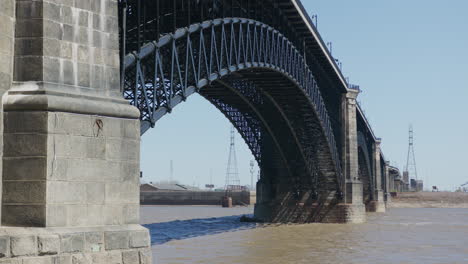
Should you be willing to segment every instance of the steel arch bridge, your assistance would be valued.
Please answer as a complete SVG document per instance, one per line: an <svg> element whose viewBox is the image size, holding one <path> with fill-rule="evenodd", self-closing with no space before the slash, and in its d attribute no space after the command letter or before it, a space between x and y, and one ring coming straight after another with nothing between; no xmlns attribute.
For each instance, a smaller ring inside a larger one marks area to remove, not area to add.
<svg viewBox="0 0 468 264"><path fill-rule="evenodd" d="M233 124L245 140L261 169L261 174L258 203L263 204L297 204L307 200L320 204L326 201L336 203L342 201L345 185L342 170L342 147L341 96L349 87L346 82L343 90L341 72L332 74L336 69L335 60L330 64L325 57L318 55L314 49L323 44L317 37L307 35L298 21L304 19L291 14L291 5L298 1L280 0L257 1L251 0L160 0L153 1L134 0L121 0L119 9L122 64L121 85L124 98L141 111L141 134L155 125L158 120L194 93L199 93L221 111ZM273 221L299 221L318 221L320 213L304 216L277 206L265 217ZM367 174L371 173L367 162Z"/></svg>

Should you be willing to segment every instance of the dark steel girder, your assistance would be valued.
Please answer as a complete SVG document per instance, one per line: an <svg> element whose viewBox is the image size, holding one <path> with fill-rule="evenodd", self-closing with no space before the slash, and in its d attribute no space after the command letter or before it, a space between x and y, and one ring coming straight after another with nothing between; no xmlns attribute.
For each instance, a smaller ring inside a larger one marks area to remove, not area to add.
<svg viewBox="0 0 468 264"><path fill-rule="evenodd" d="M300 91L299 95L307 100L301 102L310 105L310 110L318 118L321 129L320 133L328 145L329 153L335 166L337 189L342 189L342 182L340 160L328 112L312 73L302 55L286 37L276 30L258 21L240 18L212 20L178 29L174 33L161 36L158 41L150 42L141 47L140 51L126 55L124 61L125 77L123 91L125 97L141 111L142 134L165 114L169 112L178 104L183 101L190 95L236 74L245 75L245 79L272 90L272 95L286 97L290 91ZM267 133L282 133L282 140L287 142L293 138L300 151L286 148L284 144L279 143L284 156L297 160L302 159L304 164L308 164L308 160L299 146L304 143L298 140L290 123L286 122L286 129L273 129ZM269 78L273 75L266 72L276 72L278 83L272 84ZM286 116L278 105L273 108L286 120ZM231 118L236 117L241 120L240 114L235 114L231 111ZM292 99L291 103L300 105L301 101ZM311 166L306 165L309 175L314 174L310 171ZM252 139L252 136L245 134L244 138Z"/></svg>

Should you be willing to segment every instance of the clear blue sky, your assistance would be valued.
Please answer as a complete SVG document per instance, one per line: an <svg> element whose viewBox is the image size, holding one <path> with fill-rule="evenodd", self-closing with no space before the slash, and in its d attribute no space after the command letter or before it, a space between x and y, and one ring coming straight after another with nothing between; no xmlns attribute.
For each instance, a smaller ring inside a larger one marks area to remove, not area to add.
<svg viewBox="0 0 468 264"><path fill-rule="evenodd" d="M403 169L406 162L409 124L413 124L415 136L415 150L419 178L424 179L427 185L437 185L443 189L452 189L468 180L468 94L468 1L464 0L398 0L386 1L364 0L347 1L343 0L302 0L309 15L318 14L318 28L325 42L333 41L333 55L343 62L343 71L352 83L359 84L363 91L359 98L377 136L382 137L384 154L391 163ZM182 182L191 184L195 182L202 186L210 181L210 169L212 172L214 185L223 186L229 149L229 123L220 112L198 95L194 95L159 121L154 128L142 137L141 166L147 182L168 179L170 159L174 160L174 178ZM241 183L250 185L249 162L253 157L239 135L237 141L237 155Z"/></svg>

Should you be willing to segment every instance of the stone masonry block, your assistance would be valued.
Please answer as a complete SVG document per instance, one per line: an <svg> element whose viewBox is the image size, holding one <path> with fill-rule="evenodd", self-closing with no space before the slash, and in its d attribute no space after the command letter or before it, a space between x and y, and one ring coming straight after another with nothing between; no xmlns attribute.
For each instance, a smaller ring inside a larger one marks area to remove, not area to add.
<svg viewBox="0 0 468 264"><path fill-rule="evenodd" d="M59 253L60 251L60 239L58 235L42 235L38 237L38 245L39 255L54 255Z"/></svg>
<svg viewBox="0 0 468 264"><path fill-rule="evenodd" d="M11 254L13 257L24 256L30 256L37 255L38 250L37 243L37 239L35 236L29 235L25 235L27 236L11 236L11 241L10 239L11 247Z"/></svg>
<svg viewBox="0 0 468 264"><path fill-rule="evenodd" d="M85 237L86 245L85 251L96 252L100 252L104 243L104 237L102 232L87 232L89 233L85 233Z"/></svg>
<svg viewBox="0 0 468 264"><path fill-rule="evenodd" d="M139 163L135 162L121 162L120 166L121 176L121 181L131 184L139 183L139 179L140 169Z"/></svg>
<svg viewBox="0 0 468 264"><path fill-rule="evenodd" d="M0 65L0 72L9 73L11 72L11 56L8 54L4 54L0 53L0 61L2 61L2 63Z"/></svg>
<svg viewBox="0 0 468 264"><path fill-rule="evenodd" d="M53 39L57 39L61 40L63 32L61 31L63 30L61 24L51 20L43 20L42 19L44 28L43 31L43 36L49 38Z"/></svg>
<svg viewBox="0 0 468 264"><path fill-rule="evenodd" d="M107 254L109 254L109 264L122 264L122 252L118 251L111 251Z"/></svg>
<svg viewBox="0 0 468 264"><path fill-rule="evenodd" d="M48 20L52 20L56 22L61 22L61 9L59 5L55 3L51 2L43 2L43 9L44 17L48 19Z"/></svg>
<svg viewBox="0 0 468 264"><path fill-rule="evenodd" d="M95 264L109 264L109 254L107 253L96 253L91 255L92 259L92 263Z"/></svg>
<svg viewBox="0 0 468 264"><path fill-rule="evenodd" d="M137 248L150 247L150 243L149 234L147 231L140 231L136 232L132 232L130 235L130 247L133 248Z"/></svg>
<svg viewBox="0 0 468 264"><path fill-rule="evenodd" d="M10 256L10 237L8 236L1 236L0 239L0 258L6 257Z"/></svg>
<svg viewBox="0 0 468 264"><path fill-rule="evenodd" d="M61 238L61 251L65 253L70 253L83 252L84 250L85 241L84 234L82 233L78 233L74 234L70 234L62 235Z"/></svg>
<svg viewBox="0 0 468 264"><path fill-rule="evenodd" d="M63 60L62 63L63 78L61 79L61 83L69 85L76 85L76 81L74 77L75 69L72 61L70 60ZM62 56L65 57L69 56L69 54L64 52L68 52L67 51L62 49Z"/></svg>
<svg viewBox="0 0 468 264"><path fill-rule="evenodd" d="M117 232L105 232L105 246L106 250L127 249L128 249L129 245L129 233L127 232L115 231Z"/></svg>
<svg viewBox="0 0 468 264"><path fill-rule="evenodd" d="M73 14L72 7L66 5L62 5L61 8L61 18L62 18L61 22L65 24L71 25L74 23L73 20Z"/></svg>
<svg viewBox="0 0 468 264"><path fill-rule="evenodd" d="M48 256L44 256L46 257L38 257L24 258L22 264L55 264L55 263L52 257Z"/></svg>
<svg viewBox="0 0 468 264"><path fill-rule="evenodd" d="M26 226L41 227L45 226L45 205L9 205L4 203L2 207L2 225L13 226Z"/></svg>
<svg viewBox="0 0 468 264"><path fill-rule="evenodd" d="M107 139L107 158L113 160L127 161L131 161L131 160L135 161L139 159L139 146L140 142L136 140L124 139Z"/></svg>
<svg viewBox="0 0 468 264"><path fill-rule="evenodd" d="M67 222L67 218L66 217L68 214L68 206L66 205L62 205L50 204L46 206L47 223L46 223L48 227L53 227L66 226Z"/></svg>
<svg viewBox="0 0 468 264"><path fill-rule="evenodd" d="M0 260L0 264L23 264L22 260L20 259L7 259L3 260Z"/></svg>
<svg viewBox="0 0 468 264"><path fill-rule="evenodd" d="M89 87L90 83L90 65L86 63L78 63L78 85L81 86L85 87Z"/></svg>
<svg viewBox="0 0 468 264"><path fill-rule="evenodd" d="M3 181L3 197L2 201L5 203L21 203L19 204L45 203L46 190L46 186L45 181Z"/></svg>
<svg viewBox="0 0 468 264"><path fill-rule="evenodd" d="M53 262L54 260L53 264L72 264L72 256L68 255L64 255L62 256L57 256L53 257Z"/></svg>
<svg viewBox="0 0 468 264"><path fill-rule="evenodd" d="M105 184L103 183L99 183L93 182L91 183L86 183L86 200L88 204L103 204L105 199Z"/></svg>
<svg viewBox="0 0 468 264"><path fill-rule="evenodd" d="M95 125L94 120L87 115L74 114L66 113L49 113L50 116L48 122L48 130L56 134L60 134L76 136L95 136L93 129Z"/></svg>
<svg viewBox="0 0 468 264"><path fill-rule="evenodd" d="M43 74L42 76L43 80L47 82L58 83L60 76L61 69L60 68L60 60L57 58L47 56L43 56ZM60 54L60 50L57 46L57 51L56 49L55 54ZM54 51L50 51L48 52L52 52ZM53 47L50 48L53 49Z"/></svg>
<svg viewBox="0 0 468 264"><path fill-rule="evenodd" d="M114 16L118 13L116 11L117 9L117 1L113 0L104 0L105 2L105 9L106 13L104 13L108 16Z"/></svg>
<svg viewBox="0 0 468 264"><path fill-rule="evenodd" d="M44 24L42 19L17 19L16 23L15 32L14 30L16 38L31 37L40 37L42 36L44 31L43 24Z"/></svg>
<svg viewBox="0 0 468 264"><path fill-rule="evenodd" d="M96 205L88 204L87 207L87 225L98 226L105 224L104 219L104 214L105 210L104 209L108 206L104 205Z"/></svg>
<svg viewBox="0 0 468 264"><path fill-rule="evenodd" d="M61 51L61 41L60 41L56 39L44 39L43 42L43 51L42 51L44 56L53 57L60 57Z"/></svg>
<svg viewBox="0 0 468 264"><path fill-rule="evenodd" d="M128 224L139 224L140 214L140 204L138 203L136 204L128 204L123 206L123 223Z"/></svg>
<svg viewBox="0 0 468 264"><path fill-rule="evenodd" d="M43 16L43 2L41 1L16 1L17 8L16 17L20 19L35 18L42 18Z"/></svg>
<svg viewBox="0 0 468 264"><path fill-rule="evenodd" d="M72 256L72 264L93 264L92 261L92 257L90 255L86 254L77 254Z"/></svg>
<svg viewBox="0 0 468 264"><path fill-rule="evenodd" d="M15 16L15 1L13 0L2 0L2 9L0 10L0 14L5 14L6 16L13 17Z"/></svg>
<svg viewBox="0 0 468 264"><path fill-rule="evenodd" d="M103 207L103 223L106 225L119 225L123 224L123 219L122 214L123 206L119 204L113 204L111 205L107 205Z"/></svg>
<svg viewBox="0 0 468 264"><path fill-rule="evenodd" d="M149 249L139 250L140 260L140 264L152 264L152 251Z"/></svg>
<svg viewBox="0 0 468 264"><path fill-rule="evenodd" d="M106 185L106 189L105 193L106 203L128 203L135 204L139 202L139 183L117 182L107 182Z"/></svg>
<svg viewBox="0 0 468 264"><path fill-rule="evenodd" d="M45 180L47 166L47 162L45 157L37 157L31 158L5 158L3 161L4 181L13 180L21 180L25 181L30 180Z"/></svg>
<svg viewBox="0 0 468 264"><path fill-rule="evenodd" d="M86 200L86 185L79 182L55 181L48 181L47 186L47 198L48 202L53 203L62 203L79 204L83 204Z"/></svg>
<svg viewBox="0 0 468 264"><path fill-rule="evenodd" d="M67 207L68 213L67 218L67 222L68 226L82 226L97 225L93 222L99 220L97 219L91 218L88 214L87 205L83 205L79 204L80 205L68 205Z"/></svg>
<svg viewBox="0 0 468 264"><path fill-rule="evenodd" d="M0 32L0 53L11 55L12 54L13 42L13 38L8 36L4 35Z"/></svg>
<svg viewBox="0 0 468 264"><path fill-rule="evenodd" d="M4 133L4 157L32 156L44 156L46 153L47 140L47 136L42 134L10 134Z"/></svg>
<svg viewBox="0 0 468 264"><path fill-rule="evenodd" d="M126 251L122 253L122 256L123 264L138 264L140 263L139 258L139 252L137 251Z"/></svg>
<svg viewBox="0 0 468 264"><path fill-rule="evenodd" d="M0 71L0 92L2 92L2 93L9 89L11 89L10 88L12 77L10 74L2 73Z"/></svg>
<svg viewBox="0 0 468 264"><path fill-rule="evenodd" d="M84 153L86 158L97 159L105 159L106 153L106 141L104 138L100 137L88 137L90 138L86 138L86 146L85 153Z"/></svg>
<svg viewBox="0 0 468 264"><path fill-rule="evenodd" d="M10 112L4 112L4 133L43 133L47 132L47 121L48 117L46 112L33 112L29 111L19 112Z"/></svg>
<svg viewBox="0 0 468 264"><path fill-rule="evenodd" d="M0 32L5 35L8 36L13 36L15 31L14 23L14 19L11 17L1 14L0 15Z"/></svg>

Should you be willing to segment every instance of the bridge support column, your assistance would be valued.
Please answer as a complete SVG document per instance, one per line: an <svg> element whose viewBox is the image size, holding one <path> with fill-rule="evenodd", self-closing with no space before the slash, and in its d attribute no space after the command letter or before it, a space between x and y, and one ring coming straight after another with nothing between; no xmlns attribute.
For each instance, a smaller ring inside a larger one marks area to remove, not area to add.
<svg viewBox="0 0 468 264"><path fill-rule="evenodd" d="M358 169L358 148L357 131L356 108L356 99L359 93L357 90L348 90L348 92L344 95L342 100L343 136L344 140L343 149L343 169L345 178L344 199L343 208L347 208L350 216L348 221L358 223L365 222L366 217L365 212L365 207L363 203L363 184L359 178Z"/></svg>
<svg viewBox="0 0 468 264"><path fill-rule="evenodd" d="M375 187L374 200L368 204L367 211L372 212L385 212L386 208L384 196L384 186L385 182L383 178L386 175L382 175L381 165L381 161L380 157L381 155L380 150L381 140L378 138L374 144L373 153L374 172L373 174L375 177Z"/></svg>
<svg viewBox="0 0 468 264"><path fill-rule="evenodd" d="M150 240L148 230L139 225L139 162L140 126L138 110L122 99L119 86L119 73L117 1L58 1L38 0L34 1L16 1L16 29L14 57L15 62L13 87L3 97L4 114L2 189L2 239L6 246L0 248L0 255L15 263L87 263L151 263Z"/></svg>
<svg viewBox="0 0 468 264"><path fill-rule="evenodd" d="M384 195L387 206L391 201L391 197L390 192L394 191L396 189L395 186L394 178L392 177L391 176L389 171L390 163L387 161L385 161L385 170L384 168L386 183L386 189Z"/></svg>

